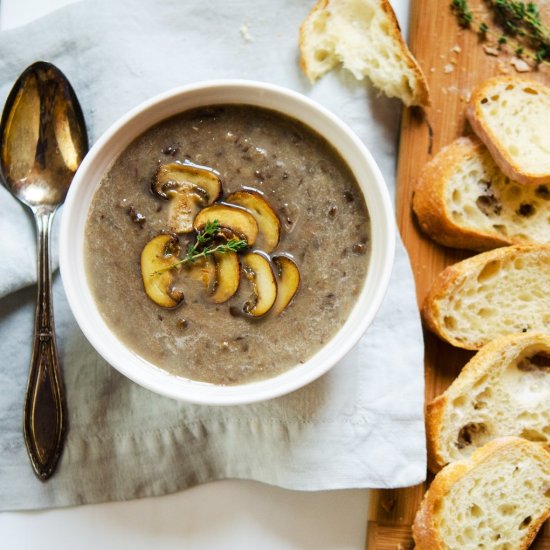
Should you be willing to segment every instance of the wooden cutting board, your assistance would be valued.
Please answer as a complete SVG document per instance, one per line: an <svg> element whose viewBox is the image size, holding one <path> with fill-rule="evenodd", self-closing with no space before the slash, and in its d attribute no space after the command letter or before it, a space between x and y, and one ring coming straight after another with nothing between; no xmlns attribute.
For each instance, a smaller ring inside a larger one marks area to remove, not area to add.
<svg viewBox="0 0 550 550"><path fill-rule="evenodd" d="M438 151L457 137L471 132L464 114L470 90L486 78L507 72L517 74L506 55L492 56L487 54L474 31L460 28L450 8L450 0L412 0L409 34L411 49L422 67L430 85L432 104L424 113L418 109L405 109L402 120L398 170L397 217L400 231L411 260L416 282L418 300L420 304L437 274L447 266L473 254L465 251L449 249L435 244L421 233L411 213L411 197L414 184L423 165ZM411 550L414 546L411 533L411 526L423 494L429 484L425 484L405 489L371 491L366 548L370 550ZM452 347L424 331L426 400L430 400L443 391L457 375L473 353ZM550 522L546 522L532 548L538 550L550 550ZM545 69L526 75L550 84L550 71ZM473 12L484 13L483 0L468 0Z"/></svg>

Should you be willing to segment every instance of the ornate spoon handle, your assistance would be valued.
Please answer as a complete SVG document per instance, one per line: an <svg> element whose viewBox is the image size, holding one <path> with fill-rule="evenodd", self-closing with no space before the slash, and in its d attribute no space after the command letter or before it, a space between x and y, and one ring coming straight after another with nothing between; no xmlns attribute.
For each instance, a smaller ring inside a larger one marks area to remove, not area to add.
<svg viewBox="0 0 550 550"><path fill-rule="evenodd" d="M34 333L33 349L24 409L24 437L33 468L37 476L43 481L47 480L54 472L63 447L66 425L65 398L55 339L51 286L50 233L55 210L34 209L37 228L38 250L38 289Z"/></svg>

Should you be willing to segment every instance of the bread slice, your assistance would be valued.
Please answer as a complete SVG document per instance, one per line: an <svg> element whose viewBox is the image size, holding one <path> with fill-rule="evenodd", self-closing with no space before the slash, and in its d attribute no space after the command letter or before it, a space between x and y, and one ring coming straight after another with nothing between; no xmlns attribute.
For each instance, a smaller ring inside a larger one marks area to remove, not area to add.
<svg viewBox="0 0 550 550"><path fill-rule="evenodd" d="M485 81L473 91L467 111L468 118L473 129L485 144L502 171L510 178L524 184L550 184L550 88L536 81L510 76L501 76Z"/></svg>
<svg viewBox="0 0 550 550"><path fill-rule="evenodd" d="M496 165L486 148L476 137L460 137L443 149L425 166L415 187L412 204L420 226L433 240L445 246L477 250L486 250L497 247L528 242L541 243L550 243L550 185L527 186L510 180Z"/></svg>
<svg viewBox="0 0 550 550"><path fill-rule="evenodd" d="M436 476L424 498L413 525L413 534L417 550L466 550L483 548L493 550L515 550L526 549L532 541L541 525L550 515L550 452L541 444L530 442L521 438L503 438L492 441L474 452L470 459L448 465Z"/></svg>
<svg viewBox="0 0 550 550"><path fill-rule="evenodd" d="M388 0L320 0L303 23L300 30L301 67L312 83L341 62L359 81L368 76L373 84L390 97L398 97L407 105L429 105L429 93L427 83L420 67L404 42L397 20Z"/></svg>
<svg viewBox="0 0 550 550"><path fill-rule="evenodd" d="M527 332L550 332L550 245L515 245L489 251L457 263L444 270L436 279L423 304L422 315L429 329L443 339L455 346L467 349L478 349L500 335Z"/></svg>
<svg viewBox="0 0 550 550"><path fill-rule="evenodd" d="M467 458L478 448L490 440L504 436L516 436L550 445L550 334L529 333L500 337L483 347L465 366L458 377L444 393L428 404L426 421L428 444L429 467L434 472L451 462Z"/></svg>

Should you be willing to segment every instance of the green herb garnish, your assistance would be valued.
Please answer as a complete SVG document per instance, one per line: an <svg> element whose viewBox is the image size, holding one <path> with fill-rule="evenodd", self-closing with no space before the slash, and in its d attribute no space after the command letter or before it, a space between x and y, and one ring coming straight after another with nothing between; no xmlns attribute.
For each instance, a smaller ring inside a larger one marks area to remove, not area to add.
<svg viewBox="0 0 550 550"><path fill-rule="evenodd" d="M516 55L529 59L536 64L550 64L550 28L543 23L538 6L535 3L511 0L485 0L485 3L494 15L500 30L496 31L492 30L486 22L477 17L471 9L467 0L451 0L451 8L456 16L460 26L466 28L475 27L481 38L485 40L490 36L500 45L509 44Z"/></svg>
<svg viewBox="0 0 550 550"><path fill-rule="evenodd" d="M237 252L246 248L248 244L246 240L233 238L224 243L216 243L211 241L218 235L220 227L218 219L211 222L209 220L203 229L197 233L195 242L188 247L185 257L166 267L152 273L151 275L157 275L167 270L176 268L180 265L192 263L201 258L205 258L215 253Z"/></svg>
<svg viewBox="0 0 550 550"><path fill-rule="evenodd" d="M203 229L197 233L195 244L189 245L185 259L188 262L192 262L199 257L203 255L203 252L199 252L201 248L208 244L217 234L219 230L219 223L218 219L213 221L208 221Z"/></svg>

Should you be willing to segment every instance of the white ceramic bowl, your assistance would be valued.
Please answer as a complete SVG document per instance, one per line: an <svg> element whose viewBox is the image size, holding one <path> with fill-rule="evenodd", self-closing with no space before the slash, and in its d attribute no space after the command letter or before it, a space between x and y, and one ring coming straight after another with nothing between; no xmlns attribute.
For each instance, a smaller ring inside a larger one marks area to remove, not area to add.
<svg viewBox="0 0 550 550"><path fill-rule="evenodd" d="M181 87L157 96L134 109L112 126L95 144L85 158L72 183L65 204L62 218L60 248L61 275L71 309L81 329L94 348L114 367L133 381L155 392L169 397L196 403L219 405L248 403L277 397L302 387L325 373L354 346L372 321L386 292L393 264L395 233L391 202L382 176L370 153L350 129L328 110L300 94L277 86L252 81L227 80L200 83ZM221 103L249 104L275 110L301 121L322 135L338 150L353 172L365 197L371 220L371 253L367 276L359 297L345 324L323 348L306 362L270 379L236 386L218 386L171 375L135 354L120 341L106 324L97 309L87 283L83 258L84 232L89 206L98 183L111 164L138 135L162 120L192 108Z"/></svg>

